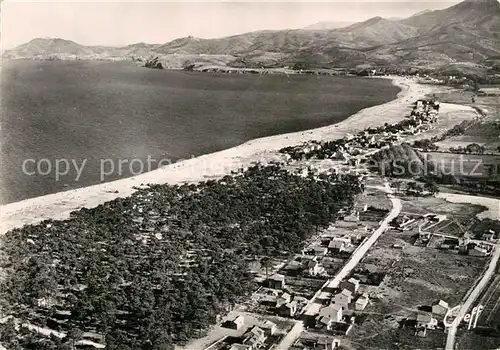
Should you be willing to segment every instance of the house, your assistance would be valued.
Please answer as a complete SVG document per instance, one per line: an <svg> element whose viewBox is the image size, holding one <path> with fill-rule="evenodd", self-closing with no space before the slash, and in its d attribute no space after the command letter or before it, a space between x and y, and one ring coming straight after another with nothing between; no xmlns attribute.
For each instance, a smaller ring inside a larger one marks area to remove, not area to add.
<svg viewBox="0 0 500 350"><path fill-rule="evenodd" d="M432 306L432 313L437 315L441 315L445 316L448 311L449 307L448 303L442 300L439 300L438 302L433 305Z"/></svg>
<svg viewBox="0 0 500 350"><path fill-rule="evenodd" d="M291 300L291 295L289 293L285 292L277 299L277 305L278 307L282 305L290 302Z"/></svg>
<svg viewBox="0 0 500 350"><path fill-rule="evenodd" d="M283 289L285 286L285 276L280 274L273 274L268 280L268 284L269 288L278 289Z"/></svg>
<svg viewBox="0 0 500 350"><path fill-rule="evenodd" d="M330 242L328 246L328 250L336 251L340 252L345 250L349 245L350 247L351 242L350 238L346 237L334 237Z"/></svg>
<svg viewBox="0 0 500 350"><path fill-rule="evenodd" d="M238 344L232 344L229 350L252 350L252 347L250 345Z"/></svg>
<svg viewBox="0 0 500 350"><path fill-rule="evenodd" d="M355 210L351 213L351 214L345 217L344 218L343 220L347 222L358 222L359 220L359 212Z"/></svg>
<svg viewBox="0 0 500 350"><path fill-rule="evenodd" d="M281 306L280 311L280 315L284 317L292 317L296 314L297 310L297 302L295 301L291 301L293 302L290 302Z"/></svg>
<svg viewBox="0 0 500 350"><path fill-rule="evenodd" d="M437 223L443 221L447 219L447 216L445 215L441 215L430 213L426 213L428 214L423 215L423 219L424 218L431 222Z"/></svg>
<svg viewBox="0 0 500 350"><path fill-rule="evenodd" d="M238 316L232 320L225 322L224 327L237 330L241 329L244 325L244 316L242 315L240 315Z"/></svg>
<svg viewBox="0 0 500 350"><path fill-rule="evenodd" d="M262 329L269 335L274 335L277 329L277 325L273 322L268 320L264 322L260 327Z"/></svg>
<svg viewBox="0 0 500 350"><path fill-rule="evenodd" d="M335 295L334 300L335 304L340 305L345 308L347 309L352 300L352 293L350 290L344 289L341 292Z"/></svg>
<svg viewBox="0 0 500 350"><path fill-rule="evenodd" d="M427 332L427 328L425 327L419 327L421 328L416 328L415 335L416 336L422 337L426 337Z"/></svg>
<svg viewBox="0 0 500 350"><path fill-rule="evenodd" d="M355 310L357 310L361 311L365 309L369 302L369 300L368 295L364 294L359 297L358 298L355 303Z"/></svg>
<svg viewBox="0 0 500 350"><path fill-rule="evenodd" d="M329 319L333 322L341 322L343 317L342 306L337 304L332 304L326 307L325 307L320 310L319 315L320 318L325 317Z"/></svg>
<svg viewBox="0 0 500 350"><path fill-rule="evenodd" d="M338 348L340 345L340 340L335 338L325 337L321 338L316 341L313 347L314 350L332 350Z"/></svg>
<svg viewBox="0 0 500 350"><path fill-rule="evenodd" d="M247 332L244 335L243 345L245 345L249 346L254 349L259 347L264 343L267 338L267 337L264 330L257 326L254 326Z"/></svg>
<svg viewBox="0 0 500 350"><path fill-rule="evenodd" d="M309 275L314 276L316 276L324 272L324 268L318 261L314 260L310 260L308 264L308 271Z"/></svg>
<svg viewBox="0 0 500 350"><path fill-rule="evenodd" d="M493 230L491 229L481 235L481 239L483 240L490 241L494 241L496 236L496 232Z"/></svg>
<svg viewBox="0 0 500 350"><path fill-rule="evenodd" d="M325 256L327 253L329 248L321 246L317 246L313 248L314 255L317 256Z"/></svg>
<svg viewBox="0 0 500 350"><path fill-rule="evenodd" d="M433 318L430 314L424 313L418 313L416 319L416 326L417 328L421 328L434 329L437 325L437 320Z"/></svg>
<svg viewBox="0 0 500 350"><path fill-rule="evenodd" d="M261 304L273 307L275 307L277 306L279 302L279 298L275 295L263 295L259 300L259 301Z"/></svg>
<svg viewBox="0 0 500 350"><path fill-rule="evenodd" d="M489 256L491 252L490 250L489 250L485 247L477 245L473 245L475 246L470 249L468 249L468 254L472 256Z"/></svg>
<svg viewBox="0 0 500 350"><path fill-rule="evenodd" d="M340 150L336 152L335 153L332 158L332 159L346 161L348 158L349 160L349 154L347 152L341 151Z"/></svg>
<svg viewBox="0 0 500 350"><path fill-rule="evenodd" d="M415 221L415 219L408 217L410 216L404 215L403 216L399 216L393 221L395 228L399 228L404 230L405 226L406 226Z"/></svg>
<svg viewBox="0 0 500 350"><path fill-rule="evenodd" d="M356 294L358 292L359 286L359 280L358 280L354 278L348 278L350 279L341 281L340 286L340 288L349 290L352 294Z"/></svg>

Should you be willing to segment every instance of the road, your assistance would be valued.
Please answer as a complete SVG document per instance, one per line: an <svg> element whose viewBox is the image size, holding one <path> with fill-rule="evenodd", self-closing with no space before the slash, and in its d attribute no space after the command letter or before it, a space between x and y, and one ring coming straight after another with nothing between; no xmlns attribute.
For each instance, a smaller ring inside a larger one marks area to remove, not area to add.
<svg viewBox="0 0 500 350"><path fill-rule="evenodd" d="M500 249L497 247L495 247L489 266L482 278L474 288L464 303L461 307L457 316L452 323L452 327L448 328L448 332L446 341L445 350L454 350L455 340L457 329L460 322L463 318L468 312L471 308L473 304L487 285L488 285L489 281L495 272L498 261L500 257Z"/></svg>
<svg viewBox="0 0 500 350"><path fill-rule="evenodd" d="M397 198L393 196L393 192L388 183L386 182L384 187L375 187L387 193L392 203L392 209L388 216L382 221L378 229L374 231L372 235L361 244L351 256L349 260L333 279L328 280L316 294L312 297L304 308L302 314L313 315L318 314L322 305L314 301L318 298L329 298L331 293L323 290L326 288L337 288L340 283L358 264L377 240L388 228L390 222L400 214L402 207L401 201ZM276 349L281 350L285 350L291 347L304 329L304 325L303 321L298 321L279 344Z"/></svg>
<svg viewBox="0 0 500 350"><path fill-rule="evenodd" d="M390 222L400 214L402 207L401 201L397 198L393 196L393 193L387 182L384 187L378 187L376 188L382 190L388 194L388 198L392 201L392 209L388 216L384 219L378 229L373 232L373 233L351 256L349 260L333 279L329 280L322 289L326 288L329 289L337 288L341 281L353 270L366 254L368 251L378 239L388 228ZM304 313L310 315L317 314L322 305L313 301L317 298L325 299L328 298L330 293L320 290L309 302L304 311Z"/></svg>

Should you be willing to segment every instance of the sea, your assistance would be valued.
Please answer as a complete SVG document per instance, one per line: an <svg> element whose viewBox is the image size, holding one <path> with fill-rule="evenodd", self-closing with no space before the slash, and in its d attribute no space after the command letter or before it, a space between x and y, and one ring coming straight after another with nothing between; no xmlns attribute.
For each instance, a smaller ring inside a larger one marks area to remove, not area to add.
<svg viewBox="0 0 500 350"><path fill-rule="evenodd" d="M63 61L43 61L16 60L2 62L2 75L0 121L0 204L5 204L39 196L133 176L179 161L233 147L252 139L268 136L316 128L337 123L364 108L384 103L394 99L400 89L392 85L391 80L354 77L341 77L306 75L270 75L209 73L166 70L155 70L139 67L130 62Z"/></svg>

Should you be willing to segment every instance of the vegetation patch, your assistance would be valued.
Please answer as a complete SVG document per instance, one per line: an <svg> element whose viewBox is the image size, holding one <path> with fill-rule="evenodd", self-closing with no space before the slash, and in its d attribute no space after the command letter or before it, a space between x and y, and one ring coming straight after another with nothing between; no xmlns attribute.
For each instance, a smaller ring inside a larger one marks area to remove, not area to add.
<svg viewBox="0 0 500 350"><path fill-rule="evenodd" d="M6 258L4 265L7 275L0 287L4 314L12 315L22 322L51 327L63 332L73 332L82 336L90 332L101 333L108 349L171 349L173 343L183 343L215 322L217 315L225 312L257 288L248 269L248 261L264 256L283 257L299 251L309 237L335 220L340 209L353 206L354 196L363 190L357 176L327 175L303 177L292 174L274 165L264 166L256 165L245 172L225 177L218 181L211 180L195 185L153 185L140 189L129 198L115 200L91 209L83 209L73 213L67 221L46 221L11 231L5 235L2 251ZM1 327L0 340L9 348L22 347L41 348L41 336L24 337L7 324Z"/></svg>

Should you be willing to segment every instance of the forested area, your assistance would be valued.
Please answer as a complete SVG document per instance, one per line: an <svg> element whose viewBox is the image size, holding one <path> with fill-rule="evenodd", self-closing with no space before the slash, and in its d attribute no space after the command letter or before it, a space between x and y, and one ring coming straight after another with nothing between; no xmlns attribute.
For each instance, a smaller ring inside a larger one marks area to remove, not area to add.
<svg viewBox="0 0 500 350"><path fill-rule="evenodd" d="M348 175L325 175L301 177L274 165L265 166L257 165L244 172L196 184L170 185L153 185L139 189L129 198L115 200L91 209L82 209L73 213L67 221L46 221L10 231L4 238L2 250L6 277L0 286L3 313L32 324L71 333L66 339L82 337L84 331L102 334L108 349L170 349L173 343L183 343L216 321L217 315L222 314L257 288L248 269L248 262L263 257L282 257L299 251L307 238L336 219L339 209L353 206L355 195L361 192L363 186L357 177ZM14 332L11 325L0 325L0 341L11 349L22 345L28 348L59 348L56 340L37 335L21 336L21 332Z"/></svg>

